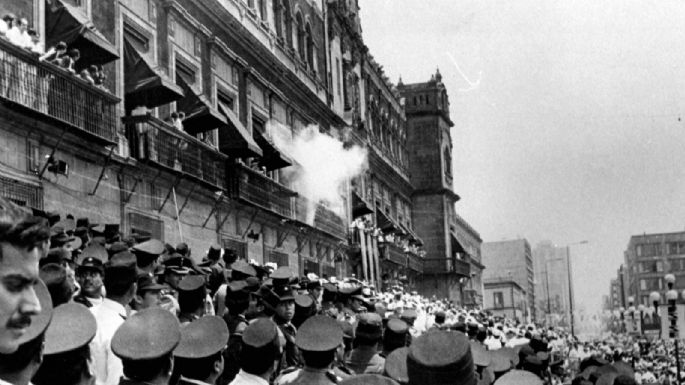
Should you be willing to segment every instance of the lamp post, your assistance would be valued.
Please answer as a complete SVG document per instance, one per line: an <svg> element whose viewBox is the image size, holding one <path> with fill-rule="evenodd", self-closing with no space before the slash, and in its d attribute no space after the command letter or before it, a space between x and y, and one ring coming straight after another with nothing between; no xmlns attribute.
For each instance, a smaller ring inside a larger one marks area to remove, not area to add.
<svg viewBox="0 0 685 385"><path fill-rule="evenodd" d="M681 382L681 368L679 356L679 335L677 327L677 312L676 301L678 297L678 292L673 288L675 281L675 276L672 274L667 274L664 279L666 281L668 289L666 296L669 321L670 321L669 330L669 338L674 338L677 378L679 385Z"/></svg>
<svg viewBox="0 0 685 385"><path fill-rule="evenodd" d="M570 259L570 246L575 245L585 244L590 243L586 240L574 243L567 244L566 248L567 270L568 279L569 301L569 306L571 333L572 337L575 338L574 318L573 309L573 298L572 279Z"/></svg>
<svg viewBox="0 0 685 385"><path fill-rule="evenodd" d="M658 307L661 300L661 296L659 292L655 291L654 291L650 293L649 298L654 308L654 313L658 320L659 315L658 311ZM660 333L660 339L661 337L661 331L659 327Z"/></svg>

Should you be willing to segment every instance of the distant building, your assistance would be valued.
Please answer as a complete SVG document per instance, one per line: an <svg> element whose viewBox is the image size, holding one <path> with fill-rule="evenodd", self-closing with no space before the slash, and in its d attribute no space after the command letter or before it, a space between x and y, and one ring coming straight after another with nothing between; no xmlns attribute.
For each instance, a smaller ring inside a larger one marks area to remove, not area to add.
<svg viewBox="0 0 685 385"><path fill-rule="evenodd" d="M501 280L490 282L486 281L484 284L484 310L488 311L497 316L502 316L511 319L516 319L524 321L526 317L526 308L520 305L527 301L525 290L514 280Z"/></svg>
<svg viewBox="0 0 685 385"><path fill-rule="evenodd" d="M568 317L570 313L570 299L574 297L569 292L568 248L564 247L558 247L549 241L545 241L540 243L534 248L532 253L534 262L535 274L535 302L537 319L541 321L545 320L550 324L557 325L567 323Z"/></svg>
<svg viewBox="0 0 685 385"><path fill-rule="evenodd" d="M484 270L483 278L486 300L483 302L487 304L492 302L488 302L488 287L498 283L509 282L513 281L519 286L524 294L521 301L515 305L523 312L525 319L535 319L535 278L531 250L529 242L523 239L489 242L483 243L481 248L482 256L482 264L488 267Z"/></svg>
<svg viewBox="0 0 685 385"><path fill-rule="evenodd" d="M685 287L685 232L668 233L635 235L631 237L624 255L625 259L624 291L623 306L625 306L627 298L631 295L635 297L636 305L641 304L649 306L649 294L654 291L660 292L663 297L667 288L663 277L670 272L676 276L675 289L680 293Z"/></svg>

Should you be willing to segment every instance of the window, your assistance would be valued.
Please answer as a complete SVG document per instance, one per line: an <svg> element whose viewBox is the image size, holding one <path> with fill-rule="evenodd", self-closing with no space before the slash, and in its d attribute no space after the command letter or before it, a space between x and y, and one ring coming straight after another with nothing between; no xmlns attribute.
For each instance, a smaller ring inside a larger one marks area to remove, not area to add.
<svg viewBox="0 0 685 385"><path fill-rule="evenodd" d="M177 79L180 77L190 85L194 85L197 81L197 70L194 66L183 59L177 56L176 65L176 71Z"/></svg>
<svg viewBox="0 0 685 385"><path fill-rule="evenodd" d="M298 12L295 17L297 37L297 42L295 48L298 52L301 58L304 62L306 59L306 43L305 41L306 37L305 28L303 20L301 13Z"/></svg>
<svg viewBox="0 0 685 385"><path fill-rule="evenodd" d="M258 10L260 17L262 21L267 21L268 15L267 16L266 0L258 0Z"/></svg>
<svg viewBox="0 0 685 385"><path fill-rule="evenodd" d="M282 12L283 6L280 0L273 0L272 5L272 11L274 15L274 29L278 38L283 38L284 33L283 30L283 17Z"/></svg>
<svg viewBox="0 0 685 385"><path fill-rule="evenodd" d="M308 22L305 27L305 59L310 69L315 70L315 48L312 33L311 26Z"/></svg>
<svg viewBox="0 0 685 385"><path fill-rule="evenodd" d="M446 176L451 177L452 175L452 162L451 155L449 147L444 148L444 158L443 156L444 162L444 171Z"/></svg>
<svg viewBox="0 0 685 385"><path fill-rule="evenodd" d="M42 188L28 184L24 182L0 176L0 196L4 197L21 206L29 207L41 210L43 209L43 193Z"/></svg>
<svg viewBox="0 0 685 385"><path fill-rule="evenodd" d="M504 297L503 292L499 292L499 291L493 293L493 300L494 308L503 308L504 306Z"/></svg>
<svg viewBox="0 0 685 385"><path fill-rule="evenodd" d="M155 239L164 240L164 225L163 221L155 218L137 213L129 213L129 234L135 234L149 236Z"/></svg>
<svg viewBox="0 0 685 385"><path fill-rule="evenodd" d="M290 10L290 5L289 0L282 0L281 19L283 22L284 26L283 32L285 36L286 42L289 47L293 47L294 43L292 38L293 34L292 29L292 18Z"/></svg>
<svg viewBox="0 0 685 385"><path fill-rule="evenodd" d="M247 259L248 255L247 250L247 243L243 241L238 241L233 239L225 238L222 241L224 248L231 249L235 251L238 259Z"/></svg>
<svg viewBox="0 0 685 385"><path fill-rule="evenodd" d="M342 75L342 70L341 63L339 58L336 58L337 77L337 81L338 89L337 89L339 98L341 96L342 88L342 78L341 73Z"/></svg>
<svg viewBox="0 0 685 385"><path fill-rule="evenodd" d="M641 244L637 244L639 245L636 245L635 250L637 256L640 257L643 255L643 249Z"/></svg>
<svg viewBox="0 0 685 385"><path fill-rule="evenodd" d="M265 256L267 260L268 258L268 262L272 262L276 263L278 267L285 266L289 266L289 261L288 254L271 250Z"/></svg>

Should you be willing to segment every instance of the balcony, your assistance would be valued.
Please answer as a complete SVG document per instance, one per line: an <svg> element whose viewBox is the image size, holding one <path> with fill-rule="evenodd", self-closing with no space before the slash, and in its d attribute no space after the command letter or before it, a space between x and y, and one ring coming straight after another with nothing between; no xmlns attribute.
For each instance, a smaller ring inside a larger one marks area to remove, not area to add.
<svg viewBox="0 0 685 385"><path fill-rule="evenodd" d="M388 260L402 266L407 266L407 255L403 249L393 243L383 243L379 245L383 257Z"/></svg>
<svg viewBox="0 0 685 385"><path fill-rule="evenodd" d="M181 172L192 178L220 189L225 189L225 164L226 156L222 154L212 147L160 120L150 115L124 117L122 120L125 127L131 156L141 161L150 162L174 172Z"/></svg>
<svg viewBox="0 0 685 385"><path fill-rule="evenodd" d="M347 227L344 220L336 213L319 202L315 204L310 200L304 197L300 196L296 198L296 219L341 240L347 239Z"/></svg>
<svg viewBox="0 0 685 385"><path fill-rule="evenodd" d="M44 116L69 128L77 135L85 134L105 144L117 144L117 105L121 100L109 92L95 87L78 77L69 73L54 65L39 61L37 56L0 38L0 99L10 102L38 115Z"/></svg>
<svg viewBox="0 0 685 385"><path fill-rule="evenodd" d="M424 272L434 274L454 274L465 277L470 277L470 266L469 262L455 258L426 258L424 261Z"/></svg>
<svg viewBox="0 0 685 385"><path fill-rule="evenodd" d="M409 269L414 271L418 273L423 273L424 269L423 263L423 259L418 255L410 252L411 253L407 253L408 258L407 260L408 264L407 264Z"/></svg>
<svg viewBox="0 0 685 385"><path fill-rule="evenodd" d="M229 180L229 192L232 198L241 200L247 203L272 212L282 217L292 219L293 217L293 198L297 194L289 189L264 175L241 164L235 164L231 170Z"/></svg>

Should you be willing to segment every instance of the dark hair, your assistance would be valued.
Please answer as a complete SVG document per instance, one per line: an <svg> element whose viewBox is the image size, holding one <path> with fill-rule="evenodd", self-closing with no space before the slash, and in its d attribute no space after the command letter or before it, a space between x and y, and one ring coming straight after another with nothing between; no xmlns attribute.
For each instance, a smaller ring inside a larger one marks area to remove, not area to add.
<svg viewBox="0 0 685 385"><path fill-rule="evenodd" d="M88 361L91 357L89 345L87 344L79 348L58 354L46 355L39 369L31 381L36 385L70 385L78 383L84 374L90 375Z"/></svg>
<svg viewBox="0 0 685 385"><path fill-rule="evenodd" d="M162 373L168 372L172 365L171 354L170 353L158 358L145 360L138 360L122 359L123 368L123 372L125 376L133 380L142 381L150 381L156 378Z"/></svg>
<svg viewBox="0 0 685 385"><path fill-rule="evenodd" d="M69 302L73 293L73 290L67 278L67 273L64 267L55 263L48 263L41 268L39 274L40 277L46 285L52 299L53 307Z"/></svg>
<svg viewBox="0 0 685 385"><path fill-rule="evenodd" d="M175 357L174 364L174 372L184 377L196 380L203 381L210 377L214 369L215 362L222 359L222 352L218 352L208 357L194 359Z"/></svg>
<svg viewBox="0 0 685 385"><path fill-rule="evenodd" d="M129 267L110 267L105 267L104 282L105 289L108 297L119 297L127 294L133 284L137 282L137 278L135 273L131 274L127 271Z"/></svg>
<svg viewBox="0 0 685 385"><path fill-rule="evenodd" d="M261 375L265 373L273 366L274 362L280 353L275 339L273 342L262 347L256 347L242 343L239 358L239 364L241 369L248 373L255 375Z"/></svg>
<svg viewBox="0 0 685 385"><path fill-rule="evenodd" d="M61 41L56 44L55 49L60 50L66 50L67 48L67 44L65 42Z"/></svg>
<svg viewBox="0 0 685 385"><path fill-rule="evenodd" d="M249 305L249 297L242 299L232 298L228 296L225 299L225 305L227 309L229 314L234 315L238 315L244 313L248 309Z"/></svg>
<svg viewBox="0 0 685 385"><path fill-rule="evenodd" d="M374 346L380 342L381 341L381 337L375 338L369 338L368 336L360 335L356 335L353 341L353 345L354 347L363 346Z"/></svg>
<svg viewBox="0 0 685 385"><path fill-rule="evenodd" d="M445 321L445 314L435 314L435 317L434 322L437 324L443 324Z"/></svg>
<svg viewBox="0 0 685 385"><path fill-rule="evenodd" d="M79 50L74 48L74 49L69 50L68 55L71 59L80 58L80 52Z"/></svg>
<svg viewBox="0 0 685 385"><path fill-rule="evenodd" d="M313 351L299 350L306 366L317 369L322 369L326 368L334 361L336 349L322 352Z"/></svg>
<svg viewBox="0 0 685 385"><path fill-rule="evenodd" d="M199 309L204 308L204 303L206 296L206 291L203 286L200 289L191 291L179 291L178 298L179 307L181 313L192 313Z"/></svg>
<svg viewBox="0 0 685 385"><path fill-rule="evenodd" d="M35 338L20 345L15 352L8 354L0 354L0 374L5 373L15 373L24 369L33 361L39 362L42 354L42 351L45 334L43 332Z"/></svg>
<svg viewBox="0 0 685 385"><path fill-rule="evenodd" d="M39 246L50 238L50 231L46 219L29 215L18 206L10 201L0 197L0 243L7 242L19 248L31 250ZM0 248L0 261L2 258L2 251Z"/></svg>

